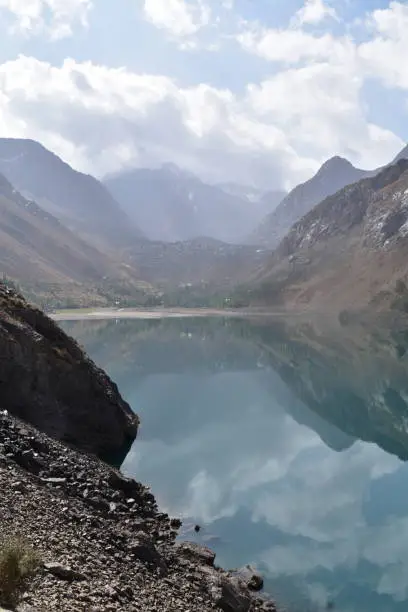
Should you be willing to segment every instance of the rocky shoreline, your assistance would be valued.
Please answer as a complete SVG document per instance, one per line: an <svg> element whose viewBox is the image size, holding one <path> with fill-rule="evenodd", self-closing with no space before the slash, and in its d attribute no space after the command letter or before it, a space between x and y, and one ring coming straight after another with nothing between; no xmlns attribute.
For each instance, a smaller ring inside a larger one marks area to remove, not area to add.
<svg viewBox="0 0 408 612"><path fill-rule="evenodd" d="M0 612L16 576L20 576L20 562L29 552L36 560L37 573L20 594L17 610L21 612L126 612L189 612L219 610L226 612L273 612L276 606L253 593L262 583L252 570L233 575L214 566L215 553L196 544L176 541L181 522L160 511L152 494L145 486L125 477L110 465L120 465L137 432L139 421L108 376L89 359L78 345L41 311L27 303L23 297L0 283L0 562ZM8 545L6 541L21 543L17 554L16 544Z"/></svg>
<svg viewBox="0 0 408 612"><path fill-rule="evenodd" d="M208 549L192 544L176 542L180 522L161 513L152 494L146 487L123 475L94 456L77 451L54 440L4 411L0 411L0 511L2 532L24 538L41 557L41 568L22 596L18 609L22 612L40 612L54 610L65 612L129 611L138 612L188 612L218 610L229 612L271 612L276 610L275 606L259 597L246 587L247 577L240 579L214 566L214 554Z"/></svg>

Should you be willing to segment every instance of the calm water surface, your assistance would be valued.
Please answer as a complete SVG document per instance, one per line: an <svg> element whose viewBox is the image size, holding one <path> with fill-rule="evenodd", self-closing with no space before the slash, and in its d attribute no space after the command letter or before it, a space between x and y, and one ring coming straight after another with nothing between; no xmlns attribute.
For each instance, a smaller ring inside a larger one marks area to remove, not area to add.
<svg viewBox="0 0 408 612"><path fill-rule="evenodd" d="M97 363L108 371L141 420L140 434L122 468L151 487L162 507L171 515L184 517L183 535L213 547L220 565L233 568L252 562L266 575L266 590L293 612L333 609L339 612L407 612L408 608L408 463L408 333L335 323L328 328L309 323L207 319L167 319L156 321L88 321L63 324L66 330L76 337ZM203 527L199 536L191 528L197 523Z"/></svg>

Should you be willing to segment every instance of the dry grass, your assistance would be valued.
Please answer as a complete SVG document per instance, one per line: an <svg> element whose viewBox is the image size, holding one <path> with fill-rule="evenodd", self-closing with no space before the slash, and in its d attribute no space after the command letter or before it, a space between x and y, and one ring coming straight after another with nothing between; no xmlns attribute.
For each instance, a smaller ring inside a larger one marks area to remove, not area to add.
<svg viewBox="0 0 408 612"><path fill-rule="evenodd" d="M22 592L36 572L40 564L40 557L32 547L22 539L13 537L9 537L0 541L0 604L12 607L16 605Z"/></svg>

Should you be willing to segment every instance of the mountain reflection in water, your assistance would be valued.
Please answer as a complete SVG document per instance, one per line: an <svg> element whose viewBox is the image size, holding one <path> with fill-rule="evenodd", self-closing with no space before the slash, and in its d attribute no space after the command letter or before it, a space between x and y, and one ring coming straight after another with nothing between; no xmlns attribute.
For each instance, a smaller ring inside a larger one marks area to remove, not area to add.
<svg viewBox="0 0 408 612"><path fill-rule="evenodd" d="M230 568L254 562L267 577L265 588L292 611L324 610L329 602L339 612L396 612L408 610L408 468L405 462L408 457L408 333L397 326L305 322L279 319L197 319L91 321L64 323L65 329L79 340L98 364L108 371L142 420L141 432L122 468L151 487L162 507L172 515L184 517L184 535L213 547L219 563ZM188 528L197 522L203 527L198 535Z"/></svg>

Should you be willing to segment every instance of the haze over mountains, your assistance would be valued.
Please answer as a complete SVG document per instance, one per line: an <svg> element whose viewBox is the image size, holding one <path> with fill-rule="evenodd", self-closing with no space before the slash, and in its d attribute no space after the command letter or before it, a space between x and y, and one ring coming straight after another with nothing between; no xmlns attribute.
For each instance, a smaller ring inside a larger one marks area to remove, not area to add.
<svg viewBox="0 0 408 612"><path fill-rule="evenodd" d="M170 242L184 241L204 236L231 243L242 243L247 235L278 202L285 195L281 192L271 194L265 200L262 192L231 184L220 186L206 184L192 174L184 171L172 164L168 164L158 169L137 169L120 173L104 180L104 184L129 217L144 233L149 239Z"/></svg>
<svg viewBox="0 0 408 612"><path fill-rule="evenodd" d="M115 247L131 243L143 234L130 220L111 195L98 180L91 176L76 171L54 154L37 142L31 140L2 138L0 142L0 170L16 188L26 197L34 199L43 208L56 216L70 229L78 232L88 240L99 245Z"/></svg>
<svg viewBox="0 0 408 612"><path fill-rule="evenodd" d="M332 303L345 304L354 298L359 303L368 303L385 293L389 304L397 281L408 281L405 265L407 250L405 233L407 174L403 159L408 157L408 147L401 151L392 165L375 171L360 170L341 157L329 159L309 181L296 187L286 196L279 190L265 193L258 189L237 184L207 185L197 177L170 164L158 169L137 169L120 173L101 182L72 168L37 142L19 139L0 139L1 196L0 201L0 264L3 274L32 285L36 282L67 286L83 285L85 294L104 295L108 301L125 294L139 301L141 293L150 296L194 286L200 287L200 300L214 291L229 297L236 291L241 297L244 286L247 297L237 303L278 304Z"/></svg>
<svg viewBox="0 0 408 612"><path fill-rule="evenodd" d="M107 255L82 239L74 232L65 227L57 218L34 202L23 197L4 176L0 174L0 265L2 274L21 283L29 294L45 295L50 292L58 295L63 287L66 297L70 297L71 301L80 300L81 296L85 299L95 299L96 286L107 288L111 285L121 286L123 291L127 286L131 293L137 293L143 286L135 271L124 265L112 256Z"/></svg>

